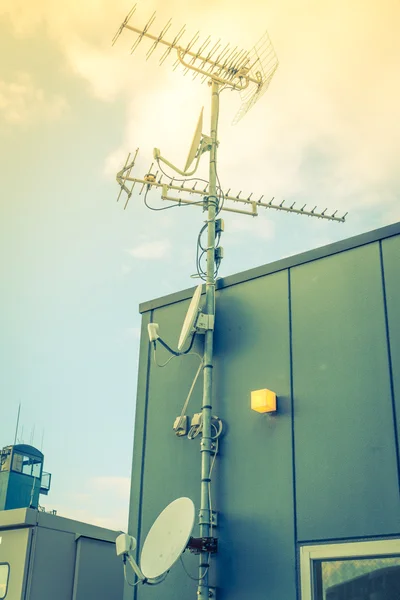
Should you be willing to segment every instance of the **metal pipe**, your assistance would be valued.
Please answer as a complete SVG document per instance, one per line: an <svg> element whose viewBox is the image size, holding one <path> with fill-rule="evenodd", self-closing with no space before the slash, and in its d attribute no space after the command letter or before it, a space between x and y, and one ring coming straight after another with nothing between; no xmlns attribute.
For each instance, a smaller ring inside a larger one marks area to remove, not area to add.
<svg viewBox="0 0 400 600"><path fill-rule="evenodd" d="M211 419L212 415L212 386L213 364L213 329L208 329L205 334L203 368L202 430L201 447L201 479L200 502L200 537L210 537L211 521L209 487L212 447ZM215 312L215 241L216 237L215 230L216 209L218 204L217 191L217 173L216 169L217 147L217 131L219 107L219 82L213 79L211 85L211 144L209 168L208 212L207 227L208 238L207 251L206 302L206 313L214 318ZM199 583L197 593L198 600L209 600L208 572L210 556L207 552L201 552L199 566Z"/></svg>

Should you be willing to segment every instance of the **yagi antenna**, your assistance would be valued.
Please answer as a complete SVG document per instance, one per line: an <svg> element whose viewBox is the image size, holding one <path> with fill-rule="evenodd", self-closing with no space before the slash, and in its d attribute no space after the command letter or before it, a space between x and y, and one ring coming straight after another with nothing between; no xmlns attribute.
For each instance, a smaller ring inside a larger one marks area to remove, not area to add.
<svg viewBox="0 0 400 600"><path fill-rule="evenodd" d="M175 51L176 60L173 67L181 65L185 74L192 70L194 79L199 75L203 75L202 80L211 79L223 85L227 85L242 92L248 89L247 95L242 97L242 105L246 104L246 110L240 109L243 114L250 108L265 91L278 65L278 61L267 33L263 37L261 41L250 51L227 45L221 48L220 40L212 45L210 35L202 42L198 31L185 46L180 44L181 39L186 30L184 25L171 41L165 38L171 27L171 18L156 36L150 30L156 19L156 12L151 16L143 28L139 28L131 25L130 20L136 9L136 4L122 23L113 39L113 45L124 29L137 33L137 37L132 47L131 52L135 51L141 41L145 38L152 42L146 55L148 59L159 46L166 48L160 59L160 65L164 62L171 52Z"/></svg>
<svg viewBox="0 0 400 600"><path fill-rule="evenodd" d="M164 174L169 183L162 182L162 176L157 180L158 171L153 172L153 164L142 178L131 177L137 154L137 150L132 161L129 155L124 167L117 173L117 183L130 199L134 184L140 183L139 195L145 190L144 200L151 189L161 189L161 199L171 202L168 207L188 205L200 206L207 214L206 224L202 228L198 238L197 253L197 273L205 283L205 305L199 312L201 285L195 292L184 323L178 345L181 350L191 337L190 348L194 341L193 337L199 332L204 333L203 374L203 392L201 414L201 465L199 523L200 537L187 542L189 530L193 523L188 519L189 526L176 538L165 530L166 520L161 519L161 526L152 543L146 541L141 555L141 569L129 556L129 536L120 538L121 553L129 560L139 579L155 578L154 583L161 582L164 575L186 547L198 550L199 558L197 600L208 600L213 594L210 587L208 573L212 554L217 551L217 538L213 536L213 516L210 487L211 475L217 450L212 428L213 339L215 312L215 290L218 271L224 253L218 243L224 228L222 219L216 219L222 210L256 216L260 207L344 223L346 215L338 216L336 211L309 209L304 205L296 208L295 203L275 202L273 197L268 202L263 196L253 201L253 195L232 194L230 190L223 192L217 173L217 164L219 100L221 89L227 88L239 91L242 103L234 120L236 124L265 93L278 66L278 60L267 33L250 51L229 44L213 43L209 37L201 41L198 31L185 46L183 40L185 26L170 40L166 38L171 28L171 19L156 36L152 31L156 17L155 12L142 28L131 25L130 20L135 10L134 6L114 36L114 43L125 28L137 35L132 48L133 52L144 38L152 43L145 56L149 58L159 48L163 48L160 64L172 54L175 60L173 68L182 67L184 74L191 72L193 77L209 83L211 90L210 136L203 135L203 109L200 115L183 172L163 157L156 147L153 156L162 174L161 162L186 177L196 172L202 153L209 152L209 177L202 190L184 180L175 182L172 176ZM203 246L201 236L207 229L207 243ZM176 357L184 352L171 351ZM206 256L206 270L202 266L203 262ZM132 189L127 186L127 181L132 182ZM153 343L157 333L152 331ZM196 159L194 168L188 172ZM189 507L187 514L192 513Z"/></svg>
<svg viewBox="0 0 400 600"><path fill-rule="evenodd" d="M338 210L328 213L326 209L318 211L316 206L308 208L307 204L299 205L294 202L285 206L285 200L278 202L273 196L269 201L264 199L264 194L257 199L252 200L253 192L246 196L242 195L241 191L235 195L229 188L226 192L220 191L220 195L223 196L224 202L219 211L229 212L257 217L261 208L274 210L302 216L312 217L342 223L346 221L347 212L339 216ZM161 198L166 201L175 202L182 205L204 206L196 200L172 196L167 192L171 190L180 193L204 197L207 193L207 189L196 189L197 182L193 185L186 184L175 185L173 178L168 185L162 181L162 176L157 180L156 175L148 171L143 178L134 178L129 176L135 161L129 162L129 155L124 167L117 175L116 179L121 188L119 196L124 190L127 194L127 203L133 192L126 185L127 181L140 184L142 187L160 189L162 193ZM161 157L159 158L179 172L180 171L170 163ZM135 160L138 154L138 148L135 153ZM242 208L234 207L237 205L244 207Z"/></svg>

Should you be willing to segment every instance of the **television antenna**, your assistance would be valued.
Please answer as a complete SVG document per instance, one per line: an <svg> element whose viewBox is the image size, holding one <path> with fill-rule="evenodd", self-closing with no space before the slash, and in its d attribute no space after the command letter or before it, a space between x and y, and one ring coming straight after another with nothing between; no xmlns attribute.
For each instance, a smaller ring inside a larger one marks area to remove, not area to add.
<svg viewBox="0 0 400 600"><path fill-rule="evenodd" d="M216 274L224 252L215 244L223 230L223 219L216 219L222 210L254 216L258 216L259 207L344 223L347 214L338 217L337 212L317 211L317 208L295 207L295 203L284 206L285 200L274 202L274 198L266 201L262 195L258 200L252 199L253 193L245 197L241 191L236 195L221 189L217 173L217 135L220 91L227 88L238 91L242 101L233 123L237 123L265 93L278 66L278 60L267 32L250 51L211 41L210 36L200 43L199 33L195 34L186 45L181 45L186 26L183 26L172 39L165 38L171 27L171 19L157 36L150 32L156 17L155 12L143 27L139 28L129 23L136 10L135 4L112 39L114 44L125 28L137 36L132 47L132 53L144 39L151 43L146 55L147 60L159 47L164 49L160 59L160 65L171 55L175 57L174 68L182 67L185 75L191 71L194 79L199 77L202 82L207 81L211 89L211 123L209 136L202 134L202 111L199 118L187 160L183 171L162 156L159 149L154 149L154 159L159 169L153 172L154 161L143 178L132 177L131 173L138 155L138 148L131 159L130 153L124 166L117 174L116 178L120 188L119 198L123 191L127 195L125 209L136 184L140 186L139 195L145 190L145 203L148 190L155 188L161 189L161 199L180 205L200 206L207 211L207 221L201 232L207 230L207 244L203 251L206 256L206 272L202 271L198 260L198 274L206 283L205 315L208 319L204 342L201 456L200 520L200 538L209 540L212 529L212 517L208 484L213 452L211 423L212 413L213 330L215 311L215 290ZM201 156L209 151L209 180L204 189L196 189L197 182L191 187L185 179L178 185L175 178L165 175L160 163L165 164L183 177L191 176L196 172ZM209 600L211 592L208 581L208 570L211 553L201 546L199 569L198 600ZM196 312L196 303L201 297L196 289L193 311L189 310L188 326L183 328L179 345L183 347L185 334L193 329L193 319ZM180 197L181 192L197 197L201 196L201 201ZM188 171L196 158L195 168ZM177 196L171 196L171 192L176 192Z"/></svg>

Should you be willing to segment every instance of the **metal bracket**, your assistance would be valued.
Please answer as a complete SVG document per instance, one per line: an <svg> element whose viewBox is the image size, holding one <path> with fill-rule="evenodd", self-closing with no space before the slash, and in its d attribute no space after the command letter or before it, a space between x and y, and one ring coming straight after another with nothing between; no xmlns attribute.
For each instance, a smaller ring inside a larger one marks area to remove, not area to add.
<svg viewBox="0 0 400 600"><path fill-rule="evenodd" d="M207 537L197 538L191 537L187 545L187 549L194 554L199 554L203 552L213 554L217 553L218 547L218 539L214 537Z"/></svg>
<svg viewBox="0 0 400 600"><path fill-rule="evenodd" d="M205 331L214 329L214 315L210 315L200 312L197 318L196 325L195 323L196 331L199 333L205 333Z"/></svg>
<svg viewBox="0 0 400 600"><path fill-rule="evenodd" d="M199 154L202 154L206 152L206 151L210 151L212 146L212 141L211 137L202 134L201 144L199 150L198 149Z"/></svg>

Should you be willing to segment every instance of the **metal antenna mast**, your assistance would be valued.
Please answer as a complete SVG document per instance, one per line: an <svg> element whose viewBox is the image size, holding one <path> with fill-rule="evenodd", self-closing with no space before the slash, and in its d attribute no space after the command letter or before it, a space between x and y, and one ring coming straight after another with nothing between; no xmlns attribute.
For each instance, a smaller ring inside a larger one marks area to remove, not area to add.
<svg viewBox="0 0 400 600"><path fill-rule="evenodd" d="M17 442L17 437L19 425L20 414L21 406L21 401L19 404L17 416L16 425L14 441L14 446Z"/></svg>
<svg viewBox="0 0 400 600"><path fill-rule="evenodd" d="M127 194L126 207L136 183L141 186L140 195L146 187L146 193L154 187L162 190L162 199L184 205L202 206L207 212L207 265L205 277L206 287L206 311L209 325L205 333L203 368L204 375L202 407L201 471L200 508L199 515L200 537L209 541L212 528L212 517L210 506L209 486L212 456L214 452L212 437L212 383L213 361L213 325L215 313L216 218L221 210L257 216L259 207L267 208L339 222L344 222L347 213L339 218L336 212L327 215L327 208L321 212L304 207L283 206L284 202L263 201L263 195L257 200L251 200L252 196L230 195L230 189L225 193L220 189L217 173L217 132L219 109L219 92L227 87L240 92L242 104L234 120L236 124L266 91L278 65L277 57L267 34L263 36L258 44L250 51L224 46L219 41L212 45L209 37L200 44L198 32L186 46L179 44L185 32L185 25L170 42L164 38L171 26L171 19L157 36L148 31L155 20L155 12L143 28L133 27L129 22L136 9L136 4L124 20L113 39L113 44L125 28L138 35L132 47L132 53L144 38L152 42L145 58L150 57L159 45L165 49L160 60L161 65L172 52L176 58L173 68L183 67L185 76L191 70L194 79L200 76L202 82L207 80L211 90L211 124L209 137L201 133L202 112L185 168L181 171L161 155L160 150L154 149L154 158L162 173L157 180L159 171L152 172L154 162L143 178L130 177L138 154L138 148L132 159L130 153L124 166L118 173L116 179L121 188L118 200L123 191ZM209 182L203 190L197 190L196 186L176 185L172 177L168 183L162 183L163 174L160 161L184 176L192 175L196 170L202 154L209 151ZM197 594L198 600L208 600L214 594L209 585L208 575L211 553L203 546L200 553L198 589ZM179 194L183 192L204 198L202 202L167 195L172 190ZM195 170L188 172L189 167L196 157ZM246 210L235 208L235 203L242 205ZM132 182L132 187L128 187L126 182Z"/></svg>

